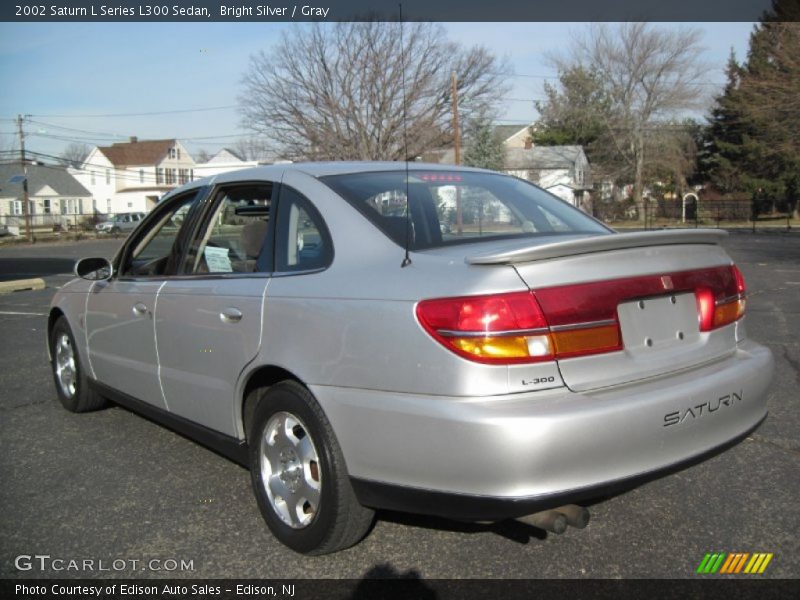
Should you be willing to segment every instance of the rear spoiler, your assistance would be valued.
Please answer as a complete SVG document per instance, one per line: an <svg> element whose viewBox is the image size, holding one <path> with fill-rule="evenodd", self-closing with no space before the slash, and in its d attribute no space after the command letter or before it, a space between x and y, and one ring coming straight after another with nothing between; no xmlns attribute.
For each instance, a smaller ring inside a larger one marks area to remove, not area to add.
<svg viewBox="0 0 800 600"><path fill-rule="evenodd" d="M653 246L693 244L717 245L728 235L727 231L712 229L678 229L674 230L651 231L627 233L616 233L608 235L599 235L528 246L517 249L466 257L466 263L473 265L511 264L535 261L597 252Z"/></svg>

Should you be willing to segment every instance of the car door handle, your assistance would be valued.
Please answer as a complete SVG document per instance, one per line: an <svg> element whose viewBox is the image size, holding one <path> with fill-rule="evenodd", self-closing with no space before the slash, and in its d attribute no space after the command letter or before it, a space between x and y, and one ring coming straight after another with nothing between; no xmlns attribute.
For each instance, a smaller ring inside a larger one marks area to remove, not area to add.
<svg viewBox="0 0 800 600"><path fill-rule="evenodd" d="M132 308L134 315L141 316L147 314L148 310L146 305L141 302L137 302L139 303L134 304L133 308Z"/></svg>
<svg viewBox="0 0 800 600"><path fill-rule="evenodd" d="M230 307L223 310L220 314L220 318L223 322L228 323L235 323L241 320L243 315L241 311L236 308Z"/></svg>

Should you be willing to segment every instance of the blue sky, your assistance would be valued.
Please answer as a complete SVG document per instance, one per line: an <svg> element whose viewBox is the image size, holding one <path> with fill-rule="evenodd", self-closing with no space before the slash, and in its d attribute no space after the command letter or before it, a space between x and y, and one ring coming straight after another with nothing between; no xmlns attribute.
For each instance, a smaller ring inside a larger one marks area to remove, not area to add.
<svg viewBox="0 0 800 600"><path fill-rule="evenodd" d="M235 104L241 92L240 81L252 53L271 47L292 24L237 23L0 23L0 149L7 149L13 137L16 114L34 115L26 126L28 149L56 156L71 140L102 145L133 135L145 139L177 137L183 139L191 152L203 148L213 152L248 133L241 129ZM480 44L509 59L516 75L508 80L511 87L499 115L504 123L527 123L536 117L533 100L542 97L542 83L556 74L545 57L566 47L573 32L580 32L587 26L577 23L445 23L449 38L467 45ZM695 24L656 24L667 28L696 27L702 30L706 61L712 65L709 82L724 82L724 66L732 46L741 60L746 54L752 23L703 23ZM209 108L197 112L130 116L99 116Z"/></svg>

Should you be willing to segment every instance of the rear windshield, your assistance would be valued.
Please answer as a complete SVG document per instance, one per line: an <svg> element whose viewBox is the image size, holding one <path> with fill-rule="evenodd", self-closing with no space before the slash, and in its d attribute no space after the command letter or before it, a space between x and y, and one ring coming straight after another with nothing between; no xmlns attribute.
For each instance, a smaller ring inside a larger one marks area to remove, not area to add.
<svg viewBox="0 0 800 600"><path fill-rule="evenodd" d="M355 207L397 244L404 247L409 234L411 249L427 249L468 242L562 234L591 233L609 233L608 229L567 203L523 180L499 174L457 171L431 171L411 170L407 176L405 171L375 172L327 176L320 179ZM409 197L410 230L406 210Z"/></svg>

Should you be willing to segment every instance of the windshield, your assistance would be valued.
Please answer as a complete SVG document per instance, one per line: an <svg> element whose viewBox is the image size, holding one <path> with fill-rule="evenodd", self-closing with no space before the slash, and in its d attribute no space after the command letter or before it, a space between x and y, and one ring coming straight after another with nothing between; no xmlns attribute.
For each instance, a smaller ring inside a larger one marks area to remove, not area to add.
<svg viewBox="0 0 800 600"><path fill-rule="evenodd" d="M400 246L404 246L409 235L411 249L417 250L485 240L581 233L609 233L608 229L567 203L523 180L499 174L462 171L433 171L411 170L407 177L404 171L378 172L326 176L319 178L356 208ZM410 210L410 231L406 212L407 196Z"/></svg>

